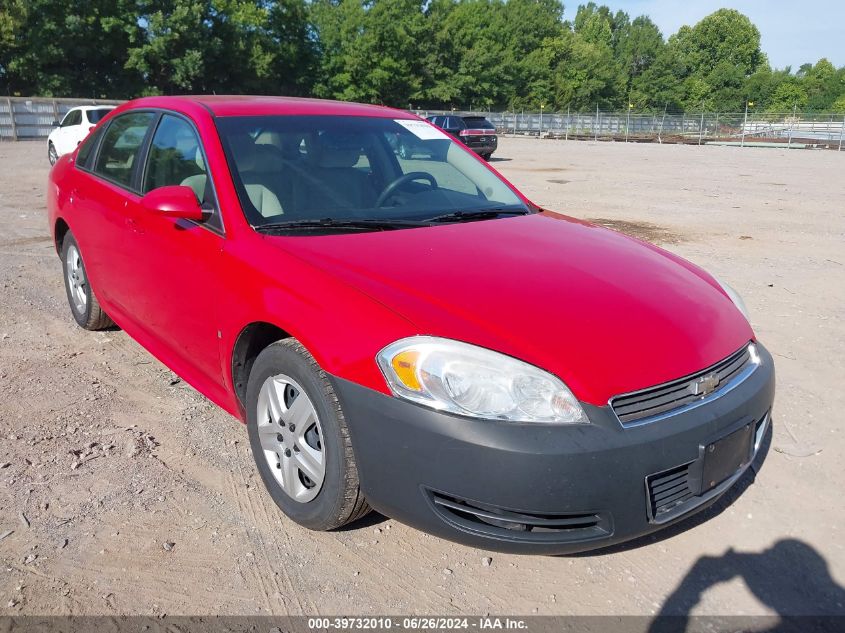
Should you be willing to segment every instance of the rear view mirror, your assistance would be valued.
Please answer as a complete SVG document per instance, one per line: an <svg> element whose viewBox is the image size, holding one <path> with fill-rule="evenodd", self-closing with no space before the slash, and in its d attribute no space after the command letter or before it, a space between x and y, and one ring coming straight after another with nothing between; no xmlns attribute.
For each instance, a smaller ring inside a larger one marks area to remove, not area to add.
<svg viewBox="0 0 845 633"><path fill-rule="evenodd" d="M181 218L200 221L206 217L194 192L189 186L163 186L147 193L141 200L142 206L149 211L168 217Z"/></svg>

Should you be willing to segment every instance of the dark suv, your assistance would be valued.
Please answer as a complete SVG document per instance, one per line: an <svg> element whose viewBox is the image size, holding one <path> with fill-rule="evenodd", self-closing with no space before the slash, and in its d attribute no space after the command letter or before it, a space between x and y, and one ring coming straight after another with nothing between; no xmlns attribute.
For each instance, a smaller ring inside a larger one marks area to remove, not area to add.
<svg viewBox="0 0 845 633"><path fill-rule="evenodd" d="M497 148L497 138L495 126L484 117L476 116L434 115L426 119L432 123L461 140L467 146L487 161Z"/></svg>

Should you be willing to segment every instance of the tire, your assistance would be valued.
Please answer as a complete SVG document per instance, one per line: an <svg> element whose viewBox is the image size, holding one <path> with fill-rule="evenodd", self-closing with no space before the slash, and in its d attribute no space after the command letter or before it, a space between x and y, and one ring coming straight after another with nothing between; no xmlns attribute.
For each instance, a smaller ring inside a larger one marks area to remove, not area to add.
<svg viewBox="0 0 845 633"><path fill-rule="evenodd" d="M58 159L58 155L54 145L51 141L48 144L48 159L51 165L55 165Z"/></svg>
<svg viewBox="0 0 845 633"><path fill-rule="evenodd" d="M91 287L85 268L80 249L72 233L68 232L62 242L61 256L65 286L67 296L72 315L79 326L88 330L101 330L115 325L101 307Z"/></svg>
<svg viewBox="0 0 845 633"><path fill-rule="evenodd" d="M308 351L296 339L286 339L270 345L259 354L249 375L246 400L248 433L253 456L261 478L272 499L285 515L306 528L321 531L333 530L364 516L371 510L360 489L355 458L343 411L328 377ZM322 480L313 474L319 469L312 457L319 453L322 466ZM279 418L288 426L284 427L278 423ZM275 393L275 405L270 395Z"/></svg>

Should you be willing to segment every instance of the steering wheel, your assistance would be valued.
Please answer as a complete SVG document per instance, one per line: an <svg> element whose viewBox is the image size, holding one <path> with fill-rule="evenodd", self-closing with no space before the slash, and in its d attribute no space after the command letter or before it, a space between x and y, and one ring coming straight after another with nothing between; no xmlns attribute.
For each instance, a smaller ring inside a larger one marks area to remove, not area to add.
<svg viewBox="0 0 845 633"><path fill-rule="evenodd" d="M395 179L387 185L377 199L375 206L380 208L390 196L398 189L406 183L417 180L427 180L432 191L438 188L438 184L436 180L431 174L424 172L410 172Z"/></svg>

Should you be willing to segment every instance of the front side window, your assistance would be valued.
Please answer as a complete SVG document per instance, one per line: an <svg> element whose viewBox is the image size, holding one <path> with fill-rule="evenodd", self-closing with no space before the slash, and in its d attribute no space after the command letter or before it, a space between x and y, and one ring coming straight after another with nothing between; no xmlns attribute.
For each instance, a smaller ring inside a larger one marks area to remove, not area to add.
<svg viewBox="0 0 845 633"><path fill-rule="evenodd" d="M123 114L111 121L105 133L97 159L94 171L105 178L125 187L131 187L132 183L133 172L139 151L149 128L156 115L149 112Z"/></svg>
<svg viewBox="0 0 845 633"><path fill-rule="evenodd" d="M416 223L442 221L443 217L455 214L466 218L479 213L501 214L528 213L528 207L512 189L475 157L436 128L423 121L365 117L331 116L261 116L257 117L221 117L216 120L244 211L250 223L257 228L261 226L322 221L326 223L373 221Z"/></svg>
<svg viewBox="0 0 845 633"><path fill-rule="evenodd" d="M61 124L61 127L66 127L73 126L81 124L82 114L80 110L73 110L68 112Z"/></svg>
<svg viewBox="0 0 845 633"><path fill-rule="evenodd" d="M153 137L149 152L149 158L145 173L143 192L146 193L160 187L176 185L188 186L193 189L199 201L203 202L206 197L207 174L204 158L196 132L189 122L179 117L165 114L162 117Z"/></svg>

